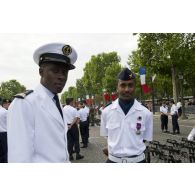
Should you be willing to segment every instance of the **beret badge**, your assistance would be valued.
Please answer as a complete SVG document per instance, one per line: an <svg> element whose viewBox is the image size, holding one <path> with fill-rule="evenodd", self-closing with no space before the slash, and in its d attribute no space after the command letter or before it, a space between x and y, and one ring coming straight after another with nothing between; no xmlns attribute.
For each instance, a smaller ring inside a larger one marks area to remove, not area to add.
<svg viewBox="0 0 195 195"><path fill-rule="evenodd" d="M70 55L72 53L72 49L69 45L65 45L62 49L63 54L66 56Z"/></svg>

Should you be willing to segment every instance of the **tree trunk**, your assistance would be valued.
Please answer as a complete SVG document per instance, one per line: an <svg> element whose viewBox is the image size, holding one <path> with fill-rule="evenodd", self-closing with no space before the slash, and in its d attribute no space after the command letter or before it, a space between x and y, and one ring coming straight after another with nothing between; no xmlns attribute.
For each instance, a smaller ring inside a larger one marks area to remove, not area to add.
<svg viewBox="0 0 195 195"><path fill-rule="evenodd" d="M172 79L173 93L173 98L176 104L178 101L178 95L177 80L176 68L173 64L171 69L172 73Z"/></svg>

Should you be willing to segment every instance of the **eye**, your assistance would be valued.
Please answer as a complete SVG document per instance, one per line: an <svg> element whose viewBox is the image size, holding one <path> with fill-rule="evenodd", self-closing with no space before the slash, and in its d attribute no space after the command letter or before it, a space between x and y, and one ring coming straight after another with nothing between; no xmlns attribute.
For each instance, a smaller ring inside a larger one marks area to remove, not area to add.
<svg viewBox="0 0 195 195"><path fill-rule="evenodd" d="M131 88L135 85L133 83L129 83L128 86L130 88Z"/></svg>
<svg viewBox="0 0 195 195"><path fill-rule="evenodd" d="M127 86L125 85L127 84L123 83L119 85L122 87L120 88L125 88Z"/></svg>

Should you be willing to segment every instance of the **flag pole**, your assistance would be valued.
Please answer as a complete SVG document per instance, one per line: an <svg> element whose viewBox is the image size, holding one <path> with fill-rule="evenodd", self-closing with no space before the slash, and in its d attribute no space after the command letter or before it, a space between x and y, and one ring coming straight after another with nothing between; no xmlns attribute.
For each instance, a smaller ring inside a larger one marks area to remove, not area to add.
<svg viewBox="0 0 195 195"><path fill-rule="evenodd" d="M154 115L155 113L155 107L154 94L154 89L152 77L151 78L151 88L152 102L152 109Z"/></svg>

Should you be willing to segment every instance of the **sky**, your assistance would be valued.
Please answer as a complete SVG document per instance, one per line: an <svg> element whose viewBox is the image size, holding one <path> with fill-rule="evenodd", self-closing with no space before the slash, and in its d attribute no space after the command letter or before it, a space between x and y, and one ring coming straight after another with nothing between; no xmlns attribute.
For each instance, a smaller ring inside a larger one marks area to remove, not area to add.
<svg viewBox="0 0 195 195"><path fill-rule="evenodd" d="M33 60L33 54L36 49L41 46L48 43L55 42L61 42L70 45L74 47L78 54L78 58L75 64L76 67L77 68L69 72L68 80L65 87L63 91L68 90L68 87L76 85L76 79L80 79L83 75L83 69L85 65L90 59L92 55L96 55L100 53L116 51L121 58L121 65L126 67L129 54L137 48L137 36L133 36L132 33L68 33L61 34L63 33L54 34L50 33L46 34L40 33L32 34L34 33L0 33L0 82L8 81L12 79L16 79L18 81L28 89L34 89L39 82L40 78L38 71L38 66Z"/></svg>

